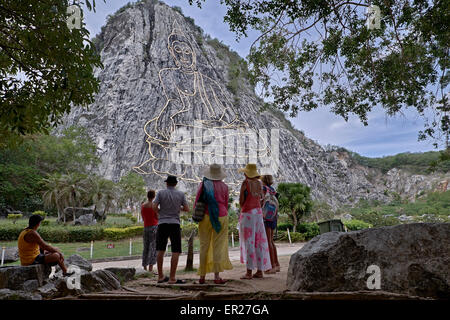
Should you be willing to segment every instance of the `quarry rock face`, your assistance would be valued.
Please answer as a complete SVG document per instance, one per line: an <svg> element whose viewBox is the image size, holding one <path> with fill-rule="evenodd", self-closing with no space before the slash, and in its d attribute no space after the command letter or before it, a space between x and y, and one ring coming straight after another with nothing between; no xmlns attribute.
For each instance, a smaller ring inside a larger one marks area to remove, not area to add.
<svg viewBox="0 0 450 320"><path fill-rule="evenodd" d="M361 198L387 200L386 181L381 182L382 174L378 171L356 164L346 152L326 150L299 131L294 129L281 113L262 108L265 104L255 93L254 88L247 79L239 57L217 41L206 37L199 28L177 11L160 2L149 0L130 5L112 16L95 40L104 68L94 70L101 83L100 90L93 104L87 109L73 107L71 113L66 117L62 128L72 125L84 125L96 142L102 161L99 174L116 181L131 170L141 174L152 188L164 187L164 178L170 173L178 176L180 182L178 186L181 190L195 193L194 186L201 180L200 169L212 162L224 164L228 177L224 180L236 192L244 176L235 170L249 162L257 162L262 174L274 174L275 182L301 182L311 187L313 198L325 201L334 207L340 204L355 202Z"/></svg>
<svg viewBox="0 0 450 320"><path fill-rule="evenodd" d="M448 299L450 294L450 223L414 223L387 227L376 228L350 232L330 232L317 236L311 240L291 257L288 270L287 285L289 290L305 292L333 292L375 290L425 297Z"/></svg>

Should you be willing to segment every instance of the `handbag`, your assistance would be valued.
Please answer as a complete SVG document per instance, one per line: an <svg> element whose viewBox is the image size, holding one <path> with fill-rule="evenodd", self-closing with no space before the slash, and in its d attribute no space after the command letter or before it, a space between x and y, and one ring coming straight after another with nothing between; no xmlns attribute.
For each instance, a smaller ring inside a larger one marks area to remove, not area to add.
<svg viewBox="0 0 450 320"><path fill-rule="evenodd" d="M198 222L202 221L204 217L205 213L206 205L204 202L197 201L196 205L194 209L194 212L192 217L193 221Z"/></svg>

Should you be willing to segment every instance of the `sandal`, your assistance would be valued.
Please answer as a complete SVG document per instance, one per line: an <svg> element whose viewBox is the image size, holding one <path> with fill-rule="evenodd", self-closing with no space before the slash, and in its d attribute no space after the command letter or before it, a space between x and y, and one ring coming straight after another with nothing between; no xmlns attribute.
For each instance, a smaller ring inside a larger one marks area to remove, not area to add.
<svg viewBox="0 0 450 320"><path fill-rule="evenodd" d="M225 284L227 281L228 280L220 279L214 279L214 283L217 284Z"/></svg>
<svg viewBox="0 0 450 320"><path fill-rule="evenodd" d="M177 279L176 281L171 283L172 282L168 282L168 284L186 284L186 281L185 280Z"/></svg>
<svg viewBox="0 0 450 320"><path fill-rule="evenodd" d="M168 282L169 281L169 277L167 275L164 279L156 281L158 282L156 283L161 283Z"/></svg>
<svg viewBox="0 0 450 320"><path fill-rule="evenodd" d="M253 278L263 278L263 276L262 271L260 274L256 273L253 275Z"/></svg>
<svg viewBox="0 0 450 320"><path fill-rule="evenodd" d="M276 274L277 270L276 272L276 269L270 269L270 270L263 272L266 274Z"/></svg>
<svg viewBox="0 0 450 320"><path fill-rule="evenodd" d="M199 279L199 284L205 284L205 279Z"/></svg>
<svg viewBox="0 0 450 320"><path fill-rule="evenodd" d="M250 280L253 278L251 275L250 275L246 274L239 279Z"/></svg>

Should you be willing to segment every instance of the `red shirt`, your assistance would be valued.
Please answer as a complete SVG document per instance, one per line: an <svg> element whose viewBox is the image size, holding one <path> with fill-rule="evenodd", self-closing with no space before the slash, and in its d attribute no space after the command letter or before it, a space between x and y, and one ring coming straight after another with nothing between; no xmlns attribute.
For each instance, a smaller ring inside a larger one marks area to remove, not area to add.
<svg viewBox="0 0 450 320"><path fill-rule="evenodd" d="M147 207L141 206L141 215L144 221L144 227L152 226L156 226L158 223L158 219L156 213L151 207Z"/></svg>

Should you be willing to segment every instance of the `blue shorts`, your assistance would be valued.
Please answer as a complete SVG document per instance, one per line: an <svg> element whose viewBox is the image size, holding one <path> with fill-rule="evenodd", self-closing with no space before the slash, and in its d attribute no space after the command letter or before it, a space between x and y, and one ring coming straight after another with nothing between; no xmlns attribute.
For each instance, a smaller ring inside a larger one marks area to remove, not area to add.
<svg viewBox="0 0 450 320"><path fill-rule="evenodd" d="M272 221L264 220L264 224L266 228L271 228L272 230L276 229L277 225L277 221L276 219Z"/></svg>

